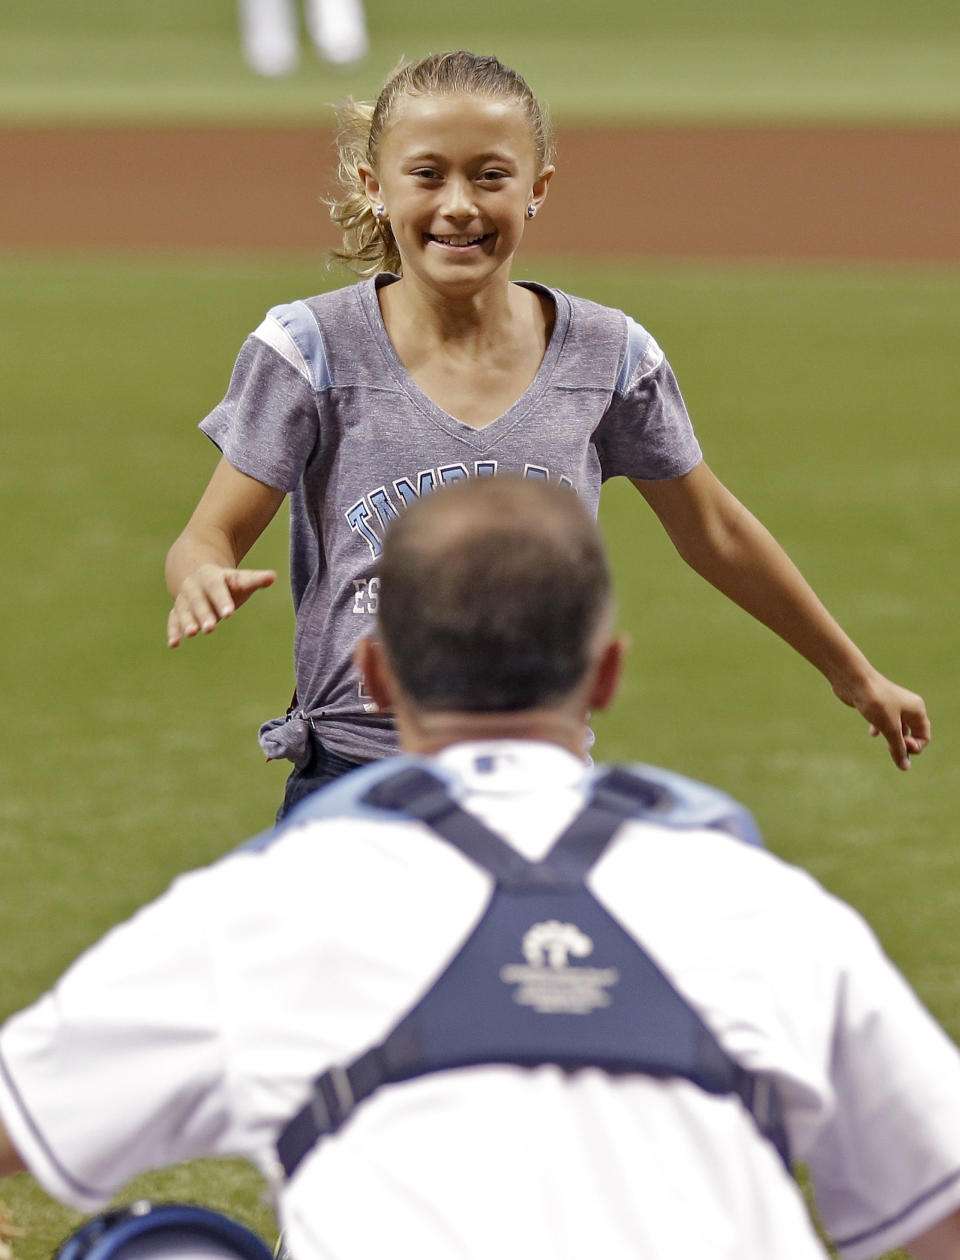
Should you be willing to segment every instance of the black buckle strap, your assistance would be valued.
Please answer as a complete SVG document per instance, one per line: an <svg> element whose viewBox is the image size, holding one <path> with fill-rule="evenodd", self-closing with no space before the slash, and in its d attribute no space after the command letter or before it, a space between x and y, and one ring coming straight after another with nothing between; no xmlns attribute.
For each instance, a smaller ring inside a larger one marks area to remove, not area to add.
<svg viewBox="0 0 960 1260"><path fill-rule="evenodd" d="M733 1088L733 1092L738 1095L753 1118L760 1132L770 1141L777 1151L788 1172L791 1168L789 1141L783 1119L782 1107L773 1080L767 1076L750 1074L737 1065Z"/></svg>
<svg viewBox="0 0 960 1260"><path fill-rule="evenodd" d="M276 1150L287 1177L291 1176L306 1155L321 1138L335 1133L346 1123L358 1104L370 1095L389 1078L381 1047L377 1046L363 1054L349 1066L334 1065L314 1080L312 1096L284 1128L277 1142Z"/></svg>
<svg viewBox="0 0 960 1260"><path fill-rule="evenodd" d="M318 1080L314 1096L309 1105L319 1133L335 1133L348 1118L356 1106L356 1100L351 1085L348 1070L339 1065L332 1065Z"/></svg>

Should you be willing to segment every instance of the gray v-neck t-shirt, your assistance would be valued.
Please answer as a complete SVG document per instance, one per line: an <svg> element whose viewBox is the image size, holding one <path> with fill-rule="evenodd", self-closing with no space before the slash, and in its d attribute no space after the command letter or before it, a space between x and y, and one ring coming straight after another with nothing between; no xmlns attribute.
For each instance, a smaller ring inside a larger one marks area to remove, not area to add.
<svg viewBox="0 0 960 1260"><path fill-rule="evenodd" d="M625 313L536 284L527 286L552 299L556 314L551 337L535 379L508 411L480 429L462 423L438 407L414 382L395 353L381 317L377 288L396 279L386 274L319 296L274 307L240 349L226 397L199 425L236 469L291 496L291 582L296 615L295 656L297 707L291 719L260 738L268 752L302 762L307 724L332 752L362 762L396 751L392 721L373 707L351 662L356 639L373 629L377 600L376 563L389 522L418 496L457 479L508 472L570 485L596 514L601 483L614 475L656 481L682 476L700 462L701 453L672 370L654 339Z"/></svg>

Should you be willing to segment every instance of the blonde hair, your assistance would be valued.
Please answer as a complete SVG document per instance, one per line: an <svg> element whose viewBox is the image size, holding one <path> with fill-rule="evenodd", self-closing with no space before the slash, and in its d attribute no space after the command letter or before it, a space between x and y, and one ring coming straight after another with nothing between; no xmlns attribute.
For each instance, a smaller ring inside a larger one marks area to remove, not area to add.
<svg viewBox="0 0 960 1260"><path fill-rule="evenodd" d="M428 56L413 62L401 61L389 76L375 104L348 98L338 110L339 181L343 196L329 201L331 217L343 233L342 248L332 251L332 259L344 263L364 277L383 271L401 272L401 258L389 222L378 220L366 196L360 165L376 168L380 147L398 101L403 96L454 95L477 95L516 101L526 114L540 172L551 163L554 150L553 135L548 116L521 75L492 56L484 56L461 50Z"/></svg>

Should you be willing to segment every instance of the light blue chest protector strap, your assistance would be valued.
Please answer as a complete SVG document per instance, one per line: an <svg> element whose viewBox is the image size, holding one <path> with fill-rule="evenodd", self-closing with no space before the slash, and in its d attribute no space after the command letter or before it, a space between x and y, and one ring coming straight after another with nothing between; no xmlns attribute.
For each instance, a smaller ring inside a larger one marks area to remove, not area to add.
<svg viewBox="0 0 960 1260"><path fill-rule="evenodd" d="M663 789L626 770L614 769L598 778L588 804L541 860L532 863L452 800L443 782L416 765L379 781L363 796L363 803L419 819L495 878L495 888L476 927L430 989L381 1042L347 1066L333 1066L316 1079L311 1099L283 1130L276 1149L288 1177L320 1139L338 1131L359 1104L381 1086L449 1069L488 1064L556 1065L569 1072L584 1068L689 1080L711 1094L737 1096L789 1167L789 1155L779 1104L771 1080L743 1069L724 1051L696 1011L680 996L656 964L596 899L585 884L586 876L626 818L655 817Z"/></svg>

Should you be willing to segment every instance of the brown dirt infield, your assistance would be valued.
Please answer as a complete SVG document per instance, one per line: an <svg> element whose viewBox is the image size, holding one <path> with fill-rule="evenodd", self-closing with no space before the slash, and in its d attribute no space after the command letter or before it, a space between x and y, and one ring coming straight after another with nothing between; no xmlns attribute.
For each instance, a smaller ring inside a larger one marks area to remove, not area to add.
<svg viewBox="0 0 960 1260"><path fill-rule="evenodd" d="M662 126L639 129L567 127L561 130L559 167L545 211L527 232L524 253L620 258L888 260L902 262L956 262L960 256L960 182L956 178L960 141L959 128L733 127ZM333 231L318 198L332 186L333 152L331 134L316 129L128 128L0 129L0 167L5 173L0 206L0 248L40 250L67 248L122 250L198 248L224 250L317 249L334 243Z"/></svg>

